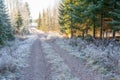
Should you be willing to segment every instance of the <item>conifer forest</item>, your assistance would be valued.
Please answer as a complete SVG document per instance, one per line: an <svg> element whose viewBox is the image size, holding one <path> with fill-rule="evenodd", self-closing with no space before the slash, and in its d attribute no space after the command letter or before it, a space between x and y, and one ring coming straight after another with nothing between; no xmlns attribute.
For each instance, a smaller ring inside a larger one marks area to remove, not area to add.
<svg viewBox="0 0 120 80"><path fill-rule="evenodd" d="M120 0L0 0L0 80L120 80Z"/></svg>

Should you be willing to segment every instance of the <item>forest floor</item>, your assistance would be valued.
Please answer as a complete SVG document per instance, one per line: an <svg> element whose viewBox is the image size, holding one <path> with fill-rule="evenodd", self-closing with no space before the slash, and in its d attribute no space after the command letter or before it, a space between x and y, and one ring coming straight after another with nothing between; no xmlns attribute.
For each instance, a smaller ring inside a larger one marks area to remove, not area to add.
<svg viewBox="0 0 120 80"><path fill-rule="evenodd" d="M98 74L94 71L92 71L89 69L87 67L83 61L82 61L78 58L71 54L69 54L69 52L63 48L62 48L56 43L55 42L56 39L55 38L56 36L59 37L53 33L36 33L39 32L34 30L36 29L33 29L33 33L37 35L38 37L34 43L32 44L30 57L29 57L28 61L29 63L29 67L25 68L24 73L24 78L23 76L22 80L103 80L103 79L102 75ZM51 38L51 39L49 38L50 36ZM52 38L51 36L52 34Z"/></svg>

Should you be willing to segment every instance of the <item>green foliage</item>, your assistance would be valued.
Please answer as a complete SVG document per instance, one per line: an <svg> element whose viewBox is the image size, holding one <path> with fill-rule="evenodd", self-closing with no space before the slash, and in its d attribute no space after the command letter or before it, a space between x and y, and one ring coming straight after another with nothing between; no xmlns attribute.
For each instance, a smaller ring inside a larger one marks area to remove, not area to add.
<svg viewBox="0 0 120 80"><path fill-rule="evenodd" d="M41 14L39 12L39 17L37 21L37 25L38 24L37 26L39 30L41 26Z"/></svg>
<svg viewBox="0 0 120 80"><path fill-rule="evenodd" d="M117 31L119 31L120 29L120 2L116 2L115 5L116 5L115 9L111 12L110 13L112 17L112 19L113 19L110 23L112 30Z"/></svg>
<svg viewBox="0 0 120 80"><path fill-rule="evenodd" d="M73 37L74 33L73 35L73 32L75 28L74 25L75 27L75 23L74 18L78 17L74 15L74 10L73 6L77 4L76 3L77 0L72 1L74 0L65 0L61 2L63 3L60 4L59 11L59 22L61 26L60 28L62 32L68 35L70 35L70 37Z"/></svg>
<svg viewBox="0 0 120 80"><path fill-rule="evenodd" d="M58 31L59 29L58 28L59 24L57 18L58 20L58 16L57 9L58 8L54 7L51 9L49 8L45 10L44 9L42 13L39 13L39 16L37 20L37 28L41 30L46 32L49 31Z"/></svg>
<svg viewBox="0 0 120 80"><path fill-rule="evenodd" d="M3 45L4 44L6 39L7 39L6 32L3 26L2 25L1 20L0 22L0 45Z"/></svg>
<svg viewBox="0 0 120 80"><path fill-rule="evenodd" d="M82 33L84 37L85 33L87 37L88 33L88 30L92 29L91 30L94 38L95 36L96 38L96 34L98 35L96 32L99 28L99 37L102 39L104 35L104 34L102 33L107 32L107 30L111 30L111 31L116 29L119 30L119 26L114 27L110 28L110 26L108 24L109 20L110 22L112 18L113 19L111 23L112 27L114 23L114 25L119 25L119 17L117 16L120 16L119 14L120 10L117 8L113 8L116 2L119 2L119 0L111 0L113 1L105 0L63 0L60 5L59 10L59 22L61 26L61 28L60 26L62 32L66 33L66 31L70 31L70 33L76 34L77 31ZM111 15L109 14L111 11Z"/></svg>
<svg viewBox="0 0 120 80"><path fill-rule="evenodd" d="M0 0L0 45L6 44L4 43L9 40L13 40L14 38L12 31L12 28L9 17L7 13L6 6L4 4L4 0Z"/></svg>
<svg viewBox="0 0 120 80"><path fill-rule="evenodd" d="M15 25L18 31L20 31L20 27L21 28L23 24L23 20L21 16L21 12L20 14L19 10L16 18L16 24Z"/></svg>

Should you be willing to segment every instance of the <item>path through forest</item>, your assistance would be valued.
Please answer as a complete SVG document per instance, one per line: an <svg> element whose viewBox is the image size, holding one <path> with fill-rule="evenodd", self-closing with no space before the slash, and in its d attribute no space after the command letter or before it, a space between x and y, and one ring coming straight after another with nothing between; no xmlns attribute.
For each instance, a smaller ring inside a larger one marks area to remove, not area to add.
<svg viewBox="0 0 120 80"><path fill-rule="evenodd" d="M38 38L34 43L31 48L31 54L29 60L29 67L25 69L24 78L23 80L103 80L102 76L101 75L97 75L95 72L91 71L88 69L87 68L81 60L76 57L70 54L65 50L59 47L59 45L58 45L52 40L46 39L46 35L47 36L45 33L39 34L41 33L37 34L39 33L35 34L38 35ZM60 60L56 60L58 59L60 58ZM59 66L55 66L57 65L59 64ZM45 47L46 45L46 49ZM51 51L51 55L50 53ZM54 55L56 56L53 56Z"/></svg>

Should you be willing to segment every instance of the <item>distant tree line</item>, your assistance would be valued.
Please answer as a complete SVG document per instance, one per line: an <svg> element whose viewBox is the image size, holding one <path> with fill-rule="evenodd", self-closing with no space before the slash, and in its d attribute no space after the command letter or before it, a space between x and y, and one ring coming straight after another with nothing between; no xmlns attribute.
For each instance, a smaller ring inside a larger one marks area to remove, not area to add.
<svg viewBox="0 0 120 80"><path fill-rule="evenodd" d="M61 32L66 34L66 35L71 37L78 36L82 36L84 37L90 35L95 38L101 38L101 39L109 37L108 34L111 32L114 39L116 35L118 32L120 37L120 6L120 1L118 0L63 0L60 2L59 11L59 22L61 26L60 27Z"/></svg>
<svg viewBox="0 0 120 80"><path fill-rule="evenodd" d="M38 25L38 29L45 31L58 31L59 29L58 15L58 10L57 12L58 8L54 7L55 8L45 10L44 9L42 13L39 13L39 17L37 21Z"/></svg>

